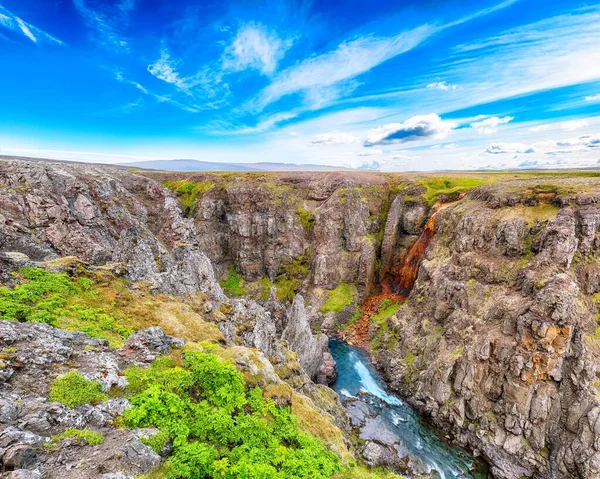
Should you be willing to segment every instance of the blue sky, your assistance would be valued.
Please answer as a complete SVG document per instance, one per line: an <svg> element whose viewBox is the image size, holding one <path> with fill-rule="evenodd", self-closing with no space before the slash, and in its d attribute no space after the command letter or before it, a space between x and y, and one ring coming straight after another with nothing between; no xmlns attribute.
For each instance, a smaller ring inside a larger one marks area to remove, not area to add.
<svg viewBox="0 0 600 479"><path fill-rule="evenodd" d="M103 162L188 158L208 161L312 163L388 171L451 169L596 166L600 158L600 3L550 0L473 1L469 0L339 1L59 0L0 0L0 153Z"/></svg>

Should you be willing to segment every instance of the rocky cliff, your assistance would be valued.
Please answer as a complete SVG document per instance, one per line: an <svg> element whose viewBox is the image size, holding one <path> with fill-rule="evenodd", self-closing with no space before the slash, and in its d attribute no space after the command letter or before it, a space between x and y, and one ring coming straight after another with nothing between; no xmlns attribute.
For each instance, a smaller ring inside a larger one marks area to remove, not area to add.
<svg viewBox="0 0 600 479"><path fill-rule="evenodd" d="M314 428L344 455L348 419L323 386L316 386L309 378L326 382L336 374L323 334L341 334L368 347L390 385L440 429L490 463L492 476L504 479L537 478L600 478L600 409L596 371L600 355L600 334L597 322L600 287L597 232L600 226L600 181L594 173L501 175L436 177L341 173L223 174L177 174L127 171L105 167L2 160L0 170L0 280L7 285L16 282L10 272L32 264L77 275L83 270L112 284L124 277L129 293L133 287L148 307L157 298L177 298L145 309L157 311L142 321L144 327L160 325L168 334L199 343L213 334L248 377L260 381L278 402L329 418ZM405 252L418 240L436 202L458 199L428 223L427 249L412 258L417 276L411 291L401 292L387 286L402 283L397 265L406 262ZM250 347L260 351L260 367L256 365ZM122 344L111 344L110 354L118 356ZM196 331L197 325L207 323L218 329ZM71 255L86 263L64 260ZM64 322L67 330L81 324Z"/></svg>
<svg viewBox="0 0 600 479"><path fill-rule="evenodd" d="M368 314L368 345L392 386L437 425L490 463L495 478L600 478L597 365L599 357L596 293L600 291L598 248L600 182L592 172L571 175L496 175L489 184L473 189L466 197L438 214L431 244L419 260L418 277L406 304L401 297L388 296ZM222 248L205 250L222 275L232 263L250 285L264 276L276 283L289 276L284 264L310 252L299 290L307 295L313 326L329 332L341 329L352 339L352 319L358 318L357 307L380 292L381 287L421 231L431 211L422 181L381 175L278 176L260 181L247 175L223 180L210 188L188 213L203 233L205 245L220 244ZM312 213L308 229L302 225L306 212ZM212 230L220 231L218 240L213 239ZM210 181L207 176L188 181Z"/></svg>
<svg viewBox="0 0 600 479"><path fill-rule="evenodd" d="M312 382L311 378L327 383L336 373L326 352L326 339L312 334L301 302L291 309L275 301L266 308L249 298L228 299L216 280L211 262L198 246L194 222L184 216L176 198L158 182L117 168L38 161L0 160L0 281L0 356L0 455L3 469L11 477L128 477L153 470L165 460L145 444L156 431L114 430L115 422L128 407L125 372L132 365L146 365L177 348L203 349L237 365L249 387L256 385L279 405L290 407L307 433L318 437L347 464L352 443L344 436L349 422L333 391ZM61 405L52 400L52 386L75 370L112 397L85 404ZM104 439L88 451L97 436L85 436L88 426Z"/></svg>

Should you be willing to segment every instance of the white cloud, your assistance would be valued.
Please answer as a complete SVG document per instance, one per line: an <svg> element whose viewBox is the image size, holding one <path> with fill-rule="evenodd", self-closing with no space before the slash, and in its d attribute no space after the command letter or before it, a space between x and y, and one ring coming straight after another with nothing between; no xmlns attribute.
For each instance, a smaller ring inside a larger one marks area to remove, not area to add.
<svg viewBox="0 0 600 479"><path fill-rule="evenodd" d="M85 23L94 33L94 40L104 45L109 45L118 49L128 50L128 42L123 36L122 32L127 26L129 22L129 17L135 6L137 0L119 0L113 7L93 8L88 6L88 0L73 0L74 7L83 19Z"/></svg>
<svg viewBox="0 0 600 479"><path fill-rule="evenodd" d="M558 122L550 124L544 124L532 127L527 130L530 132L537 133L547 131L561 129L567 131L575 131L575 130L587 127L588 125L587 121L582 119L577 120L571 120L563 122Z"/></svg>
<svg viewBox="0 0 600 479"><path fill-rule="evenodd" d="M379 156L384 154L384 151L381 149L370 148L362 151L363 152L358 153L358 156L362 157L375 156Z"/></svg>
<svg viewBox="0 0 600 479"><path fill-rule="evenodd" d="M383 145L397 143L401 143L431 138L445 138L457 124L451 122L442 120L437 114L433 113L432 114L416 116L408 119L402 123L392 123L368 130L365 146Z"/></svg>
<svg viewBox="0 0 600 479"><path fill-rule="evenodd" d="M429 83L426 87L429 89L435 89L445 91L451 90L455 90L458 86L453 84L449 84L445 81L441 81L443 82L437 82Z"/></svg>
<svg viewBox="0 0 600 479"><path fill-rule="evenodd" d="M261 24L253 23L241 26L235 38L225 51L222 60L222 65L225 70L239 71L247 69L255 69L260 71L266 75L271 75L276 69L278 62L284 57L285 53L294 42L290 39L283 40L274 32L270 31Z"/></svg>
<svg viewBox="0 0 600 479"><path fill-rule="evenodd" d="M356 143L358 140L358 138L352 135L346 133L340 132L330 132L321 134L315 136L311 143L321 145L346 144Z"/></svg>
<svg viewBox="0 0 600 479"><path fill-rule="evenodd" d="M526 145L522 143L492 143L485 151L486 153L491 154L519 153L531 153L530 148Z"/></svg>
<svg viewBox="0 0 600 479"><path fill-rule="evenodd" d="M16 17L16 20L19 27L25 36L35 43L37 43L37 39L36 38L28 27L20 18Z"/></svg>
<svg viewBox="0 0 600 479"><path fill-rule="evenodd" d="M588 126L588 123L584 120L573 120L569 121L563 122L561 126L563 130L570 131L574 131Z"/></svg>
<svg viewBox="0 0 600 479"><path fill-rule="evenodd" d="M577 137L558 140L547 140L528 145L521 143L495 143L490 145L484 152L489 154L522 153L528 154L537 153L548 155L570 154L574 153L600 149L600 135L584 135Z"/></svg>
<svg viewBox="0 0 600 479"><path fill-rule="evenodd" d="M208 124L194 128L199 131L207 131L215 135L244 135L263 132L270 130L278 124L295 118L297 114L293 112L282 112L261 118L254 126L250 126L233 122L220 120L212 122ZM297 132L293 131L288 134L292 137L297 136Z"/></svg>
<svg viewBox="0 0 600 479"><path fill-rule="evenodd" d="M585 98L585 101L590 102L596 101L600 101L600 94L595 95L587 96Z"/></svg>
<svg viewBox="0 0 600 479"><path fill-rule="evenodd" d="M40 42L45 43L59 45L65 45L64 42L31 24L26 22L0 5L0 26L15 33L21 34L34 43ZM5 38L3 35L1 38Z"/></svg>
<svg viewBox="0 0 600 479"><path fill-rule="evenodd" d="M470 125L477 133L486 135L496 133L498 129L499 125L506 124L513 120L515 117L506 116L502 118L497 117L493 117L487 118L483 120L471 123ZM476 119L481 118L479 115Z"/></svg>
<svg viewBox="0 0 600 479"><path fill-rule="evenodd" d="M373 160L352 160L351 163L351 167L354 169L362 170L377 171L381 169L382 165L381 161Z"/></svg>
<svg viewBox="0 0 600 479"><path fill-rule="evenodd" d="M394 57L411 50L419 45L437 31L438 27L424 25L412 30L403 32L391 37L380 37L372 36L362 37L347 41L327 53L310 57L276 75L272 83L263 90L252 106L261 109L287 95L298 93L320 97L323 90L328 91L329 101L339 97L339 92L334 88L339 84L343 84Z"/></svg>
<svg viewBox="0 0 600 479"><path fill-rule="evenodd" d="M588 82L600 79L600 51L597 40L600 36L600 9L595 7L577 9L571 12L507 30L499 35L482 39L455 47L456 54L454 58L440 65L438 69L448 80L461 85L461 90L467 92L462 107L533 92Z"/></svg>
<svg viewBox="0 0 600 479"><path fill-rule="evenodd" d="M184 76L179 73L178 69L181 63L180 60L172 58L170 52L164 47L160 54L160 58L153 63L149 64L147 68L148 72L160 80L173 85L180 91L191 97L199 96L200 98L213 100L211 102L205 103L201 106L195 105L200 110L215 109L228 101L229 91L227 84L222 81L222 77L219 72L215 72L207 65L203 66L200 70L189 76Z"/></svg>
<svg viewBox="0 0 600 479"><path fill-rule="evenodd" d="M459 148L460 145L459 145L455 143L444 143L446 144L441 144L433 145L429 148L433 149L452 149Z"/></svg>

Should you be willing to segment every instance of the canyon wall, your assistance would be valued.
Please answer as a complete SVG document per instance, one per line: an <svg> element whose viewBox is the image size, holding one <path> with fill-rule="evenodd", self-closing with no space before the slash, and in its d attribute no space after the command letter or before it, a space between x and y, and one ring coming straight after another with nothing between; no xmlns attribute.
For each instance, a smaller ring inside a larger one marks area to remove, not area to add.
<svg viewBox="0 0 600 479"><path fill-rule="evenodd" d="M511 178L507 175L471 191L464 199L438 213L433 240L422 259L415 284L407 302L386 312L389 303L374 311L366 333L368 344L391 385L437 425L491 464L494 476L502 479L537 478L600 478L600 403L596 370L600 354L600 335L596 319L600 286L597 233L600 226L600 181L590 175ZM310 252L300 290L307 296L312 326L330 332L341 330L352 341L353 327L344 327L356 314L356 306L375 296L423 227L431 210L421 196L423 189L418 183L383 175L298 175L270 176L270 184L245 176L210 189L190 213L203 237L204 249L223 275L232 264L250 284L264 276L275 282L286 273L285 265ZM358 290L357 301L333 312L326 307L327 295L346 282ZM302 227L302 211L313 213L310 228ZM202 174L194 180L208 181L210 177Z"/></svg>
<svg viewBox="0 0 600 479"><path fill-rule="evenodd" d="M352 337L362 303L380 293L381 287L394 275L405 252L416 240L432 211L422 179L400 175L332 173L186 175L148 172L138 174L108 167L2 160L0 174L0 280L11 281L10 271L20 265L51 261L61 268L67 255L149 285L154 294L203 295L202 316L218 325L225 342L258 349L279 376L343 428L346 420L307 375L325 382L335 374L322 332ZM600 478L600 408L596 373L600 352L600 335L597 322L600 282L598 230L600 226L600 180L591 175L505 175L497 175L436 215L433 238L420 261L415 284L405 303L396 305L392 296L373 308L365 333L365 341L390 385L436 425L490 463L494 477L505 479L536 478ZM240 295L229 300L222 289ZM300 372L289 364L303 364Z"/></svg>

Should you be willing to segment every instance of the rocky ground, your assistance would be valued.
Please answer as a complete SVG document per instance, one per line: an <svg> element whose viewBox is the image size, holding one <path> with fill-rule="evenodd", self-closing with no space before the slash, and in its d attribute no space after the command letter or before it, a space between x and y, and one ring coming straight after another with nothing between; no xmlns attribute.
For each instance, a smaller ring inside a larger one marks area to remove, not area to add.
<svg viewBox="0 0 600 479"><path fill-rule="evenodd" d="M19 266L34 264L78 274L78 264L63 257L75 256L89 273L127 279L149 305L156 298L166 298L143 326L159 325L169 335L195 342L193 323L218 325L216 340L233 356L248 377L258 377L280 401L328 419L312 429L342 455L353 453L348 418L328 389L313 382L326 383L335 377L335 366L326 348L326 334L352 334L362 302L375 295L420 233L435 202L468 194L437 215L433 240L423 256L412 292L404 305L386 301L370 317L367 344L390 385L438 427L490 463L494 478L600 478L600 432L597 367L600 356L600 335L596 319L600 288L597 232L600 226L600 180L593 173L451 176L438 180L424 176L336 173L186 175L150 172L129 172L108 167L0 160L0 281L10 285ZM23 464L51 477L99 477L99 462L110 463L110 473L140 474L160 460L139 446L141 431L109 430L109 424L125 405L121 399L75 412L44 400L49 381L73 366L98 379L116 381L127 363L126 345L111 346L98 340L29 323L3 323L0 338L5 344L1 446L6 468L15 469ZM39 449L39 445L68 425L92 420L107 436L94 461L82 446ZM35 350L37 333L54 346L42 352L39 365L28 352ZM38 368L51 371L44 380L33 372ZM76 467L84 456L90 461L89 467ZM259 367L254 360L254 349L260 353ZM136 453L148 460L142 467ZM83 470L95 471L96 476L85 476ZM32 415L47 418L31 422Z"/></svg>

